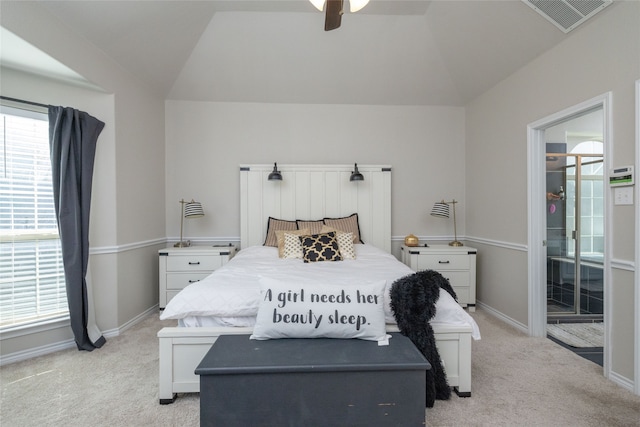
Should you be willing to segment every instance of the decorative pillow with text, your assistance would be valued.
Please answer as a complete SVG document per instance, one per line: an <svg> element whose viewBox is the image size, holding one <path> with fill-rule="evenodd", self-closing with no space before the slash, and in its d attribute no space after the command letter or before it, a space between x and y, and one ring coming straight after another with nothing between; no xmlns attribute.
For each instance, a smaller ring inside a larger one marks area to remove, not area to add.
<svg viewBox="0 0 640 427"><path fill-rule="evenodd" d="M260 278L261 300L253 333L250 338L258 340L288 338L354 338L382 342L387 340L384 309L384 297L385 281L345 286L314 283L301 284L294 282L285 282L269 278Z"/></svg>

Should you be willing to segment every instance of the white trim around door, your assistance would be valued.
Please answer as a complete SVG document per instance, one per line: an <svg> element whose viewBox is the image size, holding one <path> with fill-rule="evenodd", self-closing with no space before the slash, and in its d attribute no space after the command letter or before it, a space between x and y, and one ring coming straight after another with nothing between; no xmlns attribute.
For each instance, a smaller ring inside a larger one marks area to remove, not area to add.
<svg viewBox="0 0 640 427"><path fill-rule="evenodd" d="M546 148L544 130L569 118L602 106L603 111L604 127L604 165L605 171L609 170L609 161L612 150L611 111L612 93L608 92L529 124L527 128L528 174L528 201L529 205L528 216L528 253L529 335L539 337L546 336L547 307L546 276L546 230L545 199L542 195L546 194L545 165ZM611 258L610 247L611 225L609 220L611 211L611 198L608 191L604 191L604 215L605 229L604 258L604 315L605 329L603 363L604 376L609 378L610 370L611 351L609 347L611 302L609 284L611 280Z"/></svg>
<svg viewBox="0 0 640 427"><path fill-rule="evenodd" d="M638 270L640 267L640 226L638 226L640 219L640 185L636 184L635 187L635 277L635 334L634 357L635 362L634 371L634 393L640 396L640 274ZM635 149L636 157L635 162L636 174L640 163L640 80L636 80L635 85L635 107L636 145Z"/></svg>

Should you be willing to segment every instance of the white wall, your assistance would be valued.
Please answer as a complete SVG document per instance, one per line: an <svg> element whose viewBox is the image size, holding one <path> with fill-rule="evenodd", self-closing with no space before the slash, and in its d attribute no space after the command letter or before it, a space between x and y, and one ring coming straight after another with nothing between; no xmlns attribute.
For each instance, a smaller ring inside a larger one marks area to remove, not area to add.
<svg viewBox="0 0 640 427"><path fill-rule="evenodd" d="M192 239L196 236L233 240L239 240L239 165L243 163L287 163L314 164L329 163L392 164L392 235L401 238L410 233L427 238L453 235L453 222L429 216L433 203L444 198L460 200L458 233L464 235L465 172L464 167L464 109L457 107L424 107L337 105L218 103L178 101L166 101L166 166L167 236L178 239L180 220L180 198L202 201L206 214L203 218L185 221L185 236Z"/></svg>
<svg viewBox="0 0 640 427"><path fill-rule="evenodd" d="M324 14L320 13L216 12L183 67L169 95L169 99L178 100L229 102L257 102L303 104L410 105L460 105L461 97L450 73L443 61L432 34L422 15L378 15L365 13L347 14L339 31L323 32Z"/></svg>
<svg viewBox="0 0 640 427"><path fill-rule="evenodd" d="M613 136L611 165L628 165L634 157L634 83L640 76L640 2L620 2L604 11L593 21L575 30L566 40L470 103L467 109L466 179L467 202L467 232L480 248L479 257L478 300L525 327L528 321L527 304L527 147L527 125L554 113L610 91L613 95ZM612 287L612 372L627 381L633 381L633 339L633 273L619 266L633 265L636 220L633 206L612 206L612 255L614 263Z"/></svg>
<svg viewBox="0 0 640 427"><path fill-rule="evenodd" d="M93 186L90 244L90 258L97 324L104 332L114 334L158 303L158 291L157 250L165 243L164 156L164 101L162 96L153 93L141 82L135 80L117 64L41 9L28 2L11 2L3 4L1 22L2 26L80 74L105 92L87 90L43 78L3 70L1 77L3 95L48 104L71 106L88 112L107 123L98 140ZM28 337L12 339L11 346L2 343L2 355L33 350L35 346L46 351L47 346L59 342L61 337L53 332L32 339Z"/></svg>

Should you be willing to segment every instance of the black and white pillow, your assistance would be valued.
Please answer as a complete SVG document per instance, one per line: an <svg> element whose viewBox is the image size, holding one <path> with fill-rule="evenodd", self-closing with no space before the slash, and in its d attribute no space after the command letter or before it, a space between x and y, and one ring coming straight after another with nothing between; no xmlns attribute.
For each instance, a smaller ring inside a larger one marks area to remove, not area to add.
<svg viewBox="0 0 640 427"><path fill-rule="evenodd" d="M325 233L304 236L300 236L299 238L301 242L303 253L303 259L305 263L324 261L341 261L342 257L339 248L335 232L331 232Z"/></svg>

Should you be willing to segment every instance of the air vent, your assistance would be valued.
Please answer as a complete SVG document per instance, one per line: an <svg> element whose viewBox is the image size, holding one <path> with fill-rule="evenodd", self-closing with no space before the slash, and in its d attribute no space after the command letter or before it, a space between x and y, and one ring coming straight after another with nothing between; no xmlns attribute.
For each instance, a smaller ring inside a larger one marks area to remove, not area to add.
<svg viewBox="0 0 640 427"><path fill-rule="evenodd" d="M556 26L566 34L611 4L613 0L521 0L526 4Z"/></svg>

